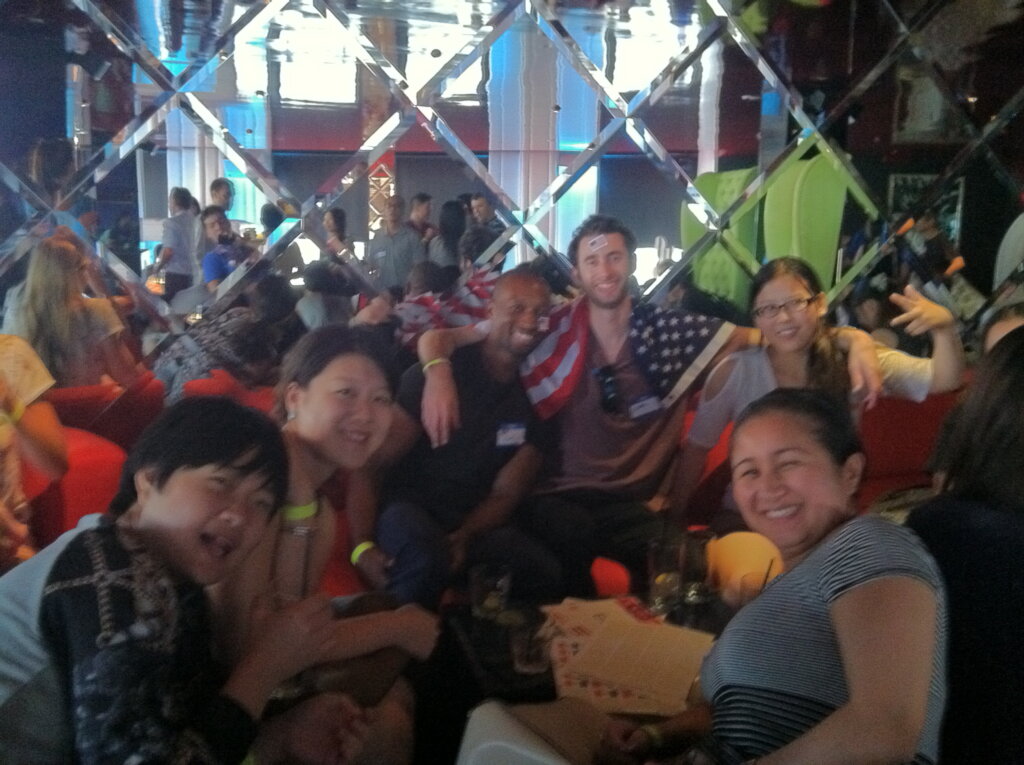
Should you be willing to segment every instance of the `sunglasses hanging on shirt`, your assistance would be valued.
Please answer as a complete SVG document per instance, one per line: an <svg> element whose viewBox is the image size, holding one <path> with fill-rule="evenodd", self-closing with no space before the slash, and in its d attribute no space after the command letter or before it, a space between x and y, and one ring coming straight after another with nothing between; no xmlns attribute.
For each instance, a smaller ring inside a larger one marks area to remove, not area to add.
<svg viewBox="0 0 1024 765"><path fill-rule="evenodd" d="M600 405L603 411L610 414L618 414L622 412L623 404L615 376L614 369L610 364L593 370L597 381L600 395Z"/></svg>

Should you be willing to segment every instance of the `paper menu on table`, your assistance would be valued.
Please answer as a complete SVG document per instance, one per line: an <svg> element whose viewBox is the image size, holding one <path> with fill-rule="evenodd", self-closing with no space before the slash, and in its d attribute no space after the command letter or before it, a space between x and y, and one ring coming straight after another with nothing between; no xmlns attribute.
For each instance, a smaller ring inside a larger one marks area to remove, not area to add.
<svg viewBox="0 0 1024 765"><path fill-rule="evenodd" d="M616 600L594 601L567 601L558 606L546 608L550 623L557 633L552 642L552 662L559 696L581 697L606 712L672 715L685 708L685 699L712 640L711 635L664 624L656 620L635 597Z"/></svg>
<svg viewBox="0 0 1024 765"><path fill-rule="evenodd" d="M609 622L573 657L571 667L574 672L607 679L623 687L643 689L650 696L663 699L685 698L694 679L699 672L703 658L711 648L714 639L710 634L664 624L654 624Z"/></svg>
<svg viewBox="0 0 1024 765"><path fill-rule="evenodd" d="M604 680L574 672L555 661L554 666L555 683L559 698L569 697L582 699L604 712L659 715L669 716L684 708L684 698L665 700L653 698L643 689L626 688Z"/></svg>

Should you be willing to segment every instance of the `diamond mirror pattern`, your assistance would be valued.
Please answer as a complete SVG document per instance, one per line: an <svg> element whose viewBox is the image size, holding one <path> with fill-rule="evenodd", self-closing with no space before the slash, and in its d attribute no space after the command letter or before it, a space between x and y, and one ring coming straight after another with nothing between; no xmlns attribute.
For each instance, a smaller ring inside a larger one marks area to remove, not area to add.
<svg viewBox="0 0 1024 765"><path fill-rule="evenodd" d="M742 306L750 273L766 258L789 252L811 258L835 296L887 257L886 243L905 220L935 206L967 261L966 275L985 294L1019 263L1021 253L997 253L1002 235L1020 212L1024 173L1024 68L1008 66L1024 44L1024 18L1010 4L933 0L849 0L728 3L724 0L521 0L481 2L470 0L188 0L156 3L139 0L82 0L49 4L10 0L0 5L2 96L7 115L0 114L1 270L18 257L14 245L36 222L73 219L99 233L125 214L138 218L142 257L156 244L169 185L187 185L202 201L214 176L235 181L238 225L258 228L260 206L285 198L296 209L271 239L271 257L297 238L312 258L326 240L320 218L327 207L342 206L359 252L372 235L386 194L431 193L435 208L460 193L485 192L508 227L494 251L512 241L516 260L564 251L573 227L592 211L619 216L636 229L641 249L640 283L652 278L659 258L674 264L649 290L657 300L680 269L721 298ZM62 136L75 146L74 168L60 179L40 179L25 161L34 138Z"/></svg>

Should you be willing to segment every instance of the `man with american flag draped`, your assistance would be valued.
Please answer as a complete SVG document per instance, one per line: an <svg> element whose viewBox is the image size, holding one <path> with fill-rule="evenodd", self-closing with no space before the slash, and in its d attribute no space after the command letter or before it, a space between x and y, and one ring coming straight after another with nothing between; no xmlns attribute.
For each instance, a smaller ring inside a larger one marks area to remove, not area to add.
<svg viewBox="0 0 1024 765"><path fill-rule="evenodd" d="M554 418L559 430L558 446L533 497L518 513L517 522L545 543L562 561L564 579L572 595L593 595L590 566L597 555L620 561L630 570L633 591L644 587L647 545L661 531L661 523L647 503L660 491L671 490L671 467L680 447L688 393L700 374L725 355L760 341L758 331L733 325L721 319L634 302L627 291L636 264L634 235L623 223L609 216L593 215L577 229L568 248L574 279L583 297L557 309L550 317L548 334L521 365L520 372L530 400L542 418ZM435 446L445 443L458 418L448 364L430 365L424 397L423 423ZM879 378L868 336L849 332L852 380L877 391ZM423 363L449 354L455 345L480 339L464 329L432 331L423 336L418 349Z"/></svg>

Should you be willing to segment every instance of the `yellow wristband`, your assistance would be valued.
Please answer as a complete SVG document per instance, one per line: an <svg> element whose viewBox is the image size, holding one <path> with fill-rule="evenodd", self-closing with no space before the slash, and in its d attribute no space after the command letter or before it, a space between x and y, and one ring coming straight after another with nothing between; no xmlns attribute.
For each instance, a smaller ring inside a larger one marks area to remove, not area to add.
<svg viewBox="0 0 1024 765"><path fill-rule="evenodd" d="M357 545L352 551L350 558L350 560L353 566L357 566L359 561L363 555L363 554L372 549L376 548L376 544L372 541L367 540Z"/></svg>
<svg viewBox="0 0 1024 765"><path fill-rule="evenodd" d="M307 504L299 506L291 505L285 505L282 511L284 520L288 522L305 520L312 517L316 514L318 506L317 499Z"/></svg>
<svg viewBox="0 0 1024 765"><path fill-rule="evenodd" d="M425 372L430 368L437 365L442 364L451 364L450 358L442 357L437 357L427 362L422 365L422 371Z"/></svg>
<svg viewBox="0 0 1024 765"><path fill-rule="evenodd" d="M640 727L640 730L644 732L649 739L653 748L657 749L662 747L664 744L664 737L660 729L656 726L652 724L648 724Z"/></svg>

